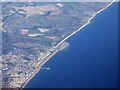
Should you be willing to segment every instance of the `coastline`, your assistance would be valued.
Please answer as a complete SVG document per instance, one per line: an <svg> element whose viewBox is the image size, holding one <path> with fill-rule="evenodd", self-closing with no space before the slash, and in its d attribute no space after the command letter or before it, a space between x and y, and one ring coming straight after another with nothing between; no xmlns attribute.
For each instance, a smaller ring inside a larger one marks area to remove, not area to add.
<svg viewBox="0 0 120 90"><path fill-rule="evenodd" d="M113 1L108 4L108 5L97 12L88 20L89 21L77 30L73 32L73 33L69 35L60 42L56 47L56 48L60 45L66 40L76 33L80 31L82 29L89 24L90 24L91 20L97 15L101 12L106 9L113 4L116 0L113 0Z"/></svg>
<svg viewBox="0 0 120 90"><path fill-rule="evenodd" d="M36 69L36 72L27 80L26 81L24 85L20 87L22 88L19 90L23 90L21 89L24 88L29 81L39 72L41 67L54 55L59 51L61 50L59 49L54 52L49 56L47 58L39 67L37 71Z"/></svg>
<svg viewBox="0 0 120 90"><path fill-rule="evenodd" d="M73 35L78 32L82 29L89 24L90 24L91 20L97 15L101 12L106 9L113 4L116 0L113 0L113 1L108 4L108 5L97 12L88 20L86 24L85 24L77 30L73 32L73 33L69 35L65 38L59 43L54 47L56 48L60 46L58 45L60 45L69 38ZM29 81L38 73L43 65L54 55L59 51L61 50L59 49L57 50L47 57L45 61L39 66L38 70L36 70L36 72L27 80L26 81L24 85L22 86L21 86L20 90L22 90L22 88L24 88ZM39 58L38 57L38 59L39 59Z"/></svg>

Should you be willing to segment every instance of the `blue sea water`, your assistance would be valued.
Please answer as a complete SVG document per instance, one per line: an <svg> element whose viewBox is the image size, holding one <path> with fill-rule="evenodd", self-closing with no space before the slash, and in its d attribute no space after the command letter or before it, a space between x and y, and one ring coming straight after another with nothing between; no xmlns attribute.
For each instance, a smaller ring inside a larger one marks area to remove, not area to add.
<svg viewBox="0 0 120 90"><path fill-rule="evenodd" d="M113 88L117 87L117 66L118 60L117 62L118 56L117 57L118 47L118 20L118 3L115 3L107 9L102 12L93 19L91 23L82 30L76 34L71 37L67 40L70 44L69 50L67 51L61 51L59 52L50 59L43 67L49 67L52 69L50 70L42 70L36 74L34 78L27 84L25 88Z"/></svg>

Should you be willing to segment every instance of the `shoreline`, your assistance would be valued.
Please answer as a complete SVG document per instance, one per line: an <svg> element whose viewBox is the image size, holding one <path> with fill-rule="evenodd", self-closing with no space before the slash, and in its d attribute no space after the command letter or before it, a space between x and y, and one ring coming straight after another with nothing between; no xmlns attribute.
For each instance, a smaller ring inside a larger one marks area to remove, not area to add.
<svg viewBox="0 0 120 90"><path fill-rule="evenodd" d="M23 90L21 89L24 88L29 81L38 73L43 65L54 55L59 51L61 50L59 49L57 50L51 54L51 55L47 57L45 61L38 67L38 71L37 69L36 72L27 80L26 81L24 85L20 87L22 88L19 90ZM38 59L39 59L39 58L38 57Z"/></svg>
<svg viewBox="0 0 120 90"><path fill-rule="evenodd" d="M86 24L85 24L81 27L75 31L71 34L69 35L65 38L59 43L58 44L56 47L56 48L60 45L66 40L71 37L71 36L75 34L85 27L85 26L89 25L92 19L101 12L103 11L113 4L116 0L113 0L113 1L108 4L108 5L97 12L88 20Z"/></svg>
<svg viewBox="0 0 120 90"><path fill-rule="evenodd" d="M81 27L69 35L65 38L59 43L54 47L56 48L69 38L73 35L75 34L85 27L90 24L92 19L94 19L94 17L106 9L113 4L116 0L111 1L106 7L105 7L101 9L97 12L88 20L86 24L85 24ZM22 86L21 86L20 90L22 90L22 88L24 88L29 81L38 73L43 65L54 55L59 51L61 50L59 49L57 50L47 57L45 61L39 66L38 70L36 70L34 74L27 80L26 81L24 85ZM38 59L39 59L39 58L38 57Z"/></svg>

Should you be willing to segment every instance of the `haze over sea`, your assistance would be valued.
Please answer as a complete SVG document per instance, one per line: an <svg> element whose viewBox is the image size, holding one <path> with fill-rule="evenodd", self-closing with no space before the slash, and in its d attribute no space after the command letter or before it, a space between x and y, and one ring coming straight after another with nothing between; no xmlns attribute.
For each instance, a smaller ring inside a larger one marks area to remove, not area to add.
<svg viewBox="0 0 120 90"><path fill-rule="evenodd" d="M50 70L40 70L34 77L26 86L25 88L113 88L117 87L117 61L118 39L118 20L117 22L118 16L118 3L114 3L114 4L110 6L110 7L99 14L93 19L91 23L79 32L71 37L66 41L70 43L69 51L61 51L59 52L50 59L43 67L49 67L52 69Z"/></svg>

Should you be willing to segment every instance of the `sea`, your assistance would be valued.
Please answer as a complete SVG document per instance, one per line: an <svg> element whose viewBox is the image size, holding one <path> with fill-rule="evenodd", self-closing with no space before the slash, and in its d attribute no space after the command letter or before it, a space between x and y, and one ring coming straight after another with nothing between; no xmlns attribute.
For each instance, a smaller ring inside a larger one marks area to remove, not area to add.
<svg viewBox="0 0 120 90"><path fill-rule="evenodd" d="M69 38L67 41L70 45L67 50L60 51L51 58L43 67L47 67L52 68L49 70L41 69L32 79L25 87L26 88L115 88L117 87L118 79L118 33L118 3L114 3L107 9L97 15L91 22L92 23L88 25L83 29Z"/></svg>

